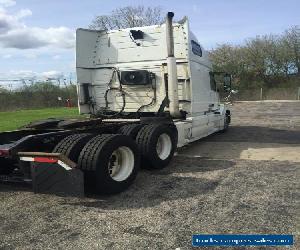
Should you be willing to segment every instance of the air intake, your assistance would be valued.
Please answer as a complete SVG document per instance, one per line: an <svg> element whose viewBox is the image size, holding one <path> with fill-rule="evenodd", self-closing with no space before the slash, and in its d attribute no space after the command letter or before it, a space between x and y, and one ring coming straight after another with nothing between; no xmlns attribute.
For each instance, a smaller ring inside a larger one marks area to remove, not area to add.
<svg viewBox="0 0 300 250"><path fill-rule="evenodd" d="M137 71L122 71L121 74L121 83L124 85L146 85L151 84L150 77L150 72L145 70L141 70Z"/></svg>

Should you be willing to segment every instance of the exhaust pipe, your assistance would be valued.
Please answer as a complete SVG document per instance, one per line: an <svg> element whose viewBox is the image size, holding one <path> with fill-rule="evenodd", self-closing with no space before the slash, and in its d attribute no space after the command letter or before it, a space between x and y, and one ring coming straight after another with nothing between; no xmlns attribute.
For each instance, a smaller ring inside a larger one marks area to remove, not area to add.
<svg viewBox="0 0 300 250"><path fill-rule="evenodd" d="M168 79L168 95L170 103L169 106L169 110L172 117L176 118L180 118L181 116L179 109L178 92L177 72L176 59L174 55L174 44L173 29L172 20L174 16L174 12L169 12L167 13L166 22L166 38L168 55L167 59Z"/></svg>

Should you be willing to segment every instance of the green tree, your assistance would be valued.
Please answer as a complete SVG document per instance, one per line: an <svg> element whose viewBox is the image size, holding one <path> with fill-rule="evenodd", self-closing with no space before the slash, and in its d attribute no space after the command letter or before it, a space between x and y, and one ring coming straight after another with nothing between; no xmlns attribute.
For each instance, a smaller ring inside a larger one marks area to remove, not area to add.
<svg viewBox="0 0 300 250"><path fill-rule="evenodd" d="M274 87L285 84L287 87L289 81L296 83L295 76L297 74L299 78L300 52L299 27L293 27L278 35L272 35L258 36L254 38L246 40L244 44L240 45L234 45L224 44L218 45L216 49L210 51L210 56L215 71L224 71L232 74L234 78L234 84L241 88L256 88L261 86L270 87Z"/></svg>
<svg viewBox="0 0 300 250"><path fill-rule="evenodd" d="M300 26L294 26L287 30L286 30L284 35L282 39L286 47L287 54L290 59L290 68L289 70L294 72L298 74L300 77Z"/></svg>

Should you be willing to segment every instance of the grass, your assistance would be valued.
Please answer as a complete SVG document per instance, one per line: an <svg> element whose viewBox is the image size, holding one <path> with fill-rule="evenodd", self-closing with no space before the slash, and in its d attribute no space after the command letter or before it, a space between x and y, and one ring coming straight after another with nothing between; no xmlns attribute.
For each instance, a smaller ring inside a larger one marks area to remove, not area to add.
<svg viewBox="0 0 300 250"><path fill-rule="evenodd" d="M48 118L60 118L64 117L68 118L73 117L79 117L78 108L47 108L45 109L28 110L24 110L9 112L0 112L0 131L9 131L17 129L33 121L35 121Z"/></svg>

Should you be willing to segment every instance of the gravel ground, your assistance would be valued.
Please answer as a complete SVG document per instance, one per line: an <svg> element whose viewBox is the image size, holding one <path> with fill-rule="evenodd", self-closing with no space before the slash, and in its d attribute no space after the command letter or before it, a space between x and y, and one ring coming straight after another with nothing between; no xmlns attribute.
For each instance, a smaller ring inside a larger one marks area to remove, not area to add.
<svg viewBox="0 0 300 250"><path fill-rule="evenodd" d="M134 185L124 193L109 197L67 198L49 195L32 194L28 187L0 185L0 249L177 249L191 249L191 236L196 233L233 233L237 234L258 233L295 234L297 239L294 249L300 249L299 239L300 225L299 221L300 171L300 103L235 103L232 107L233 121L228 133L212 135L180 150L168 168L160 171L141 171Z"/></svg>

